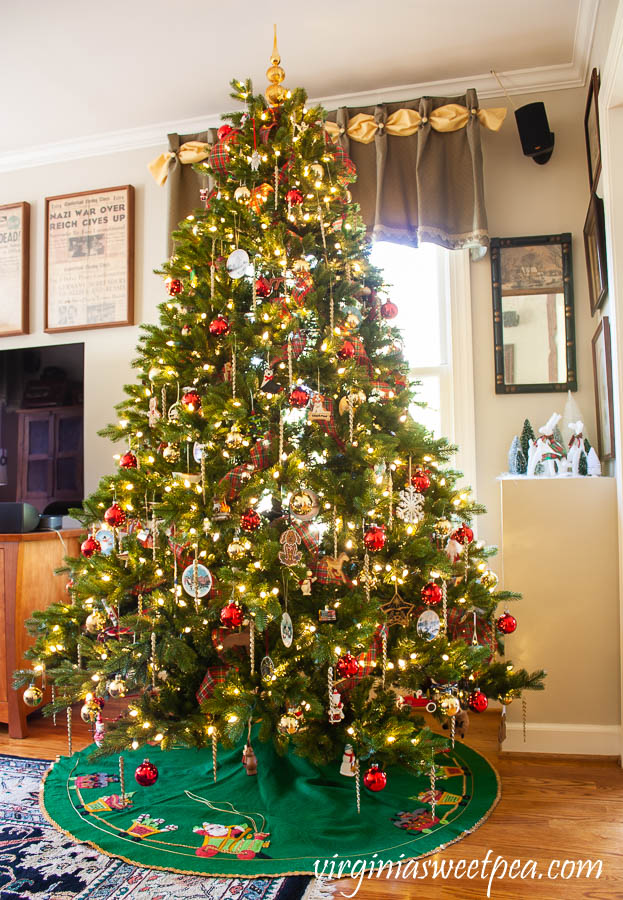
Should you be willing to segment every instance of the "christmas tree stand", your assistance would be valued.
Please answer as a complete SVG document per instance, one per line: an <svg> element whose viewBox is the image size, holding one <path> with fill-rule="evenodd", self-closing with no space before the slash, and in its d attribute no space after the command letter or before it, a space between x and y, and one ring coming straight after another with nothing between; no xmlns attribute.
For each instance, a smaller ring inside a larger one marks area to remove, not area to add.
<svg viewBox="0 0 623 900"><path fill-rule="evenodd" d="M342 863L344 876L358 859L377 865L379 861L403 862L435 852L471 833L490 815L500 796L498 774L479 753L457 741L454 749L437 754L433 801L429 775L416 777L399 768L388 768L386 788L374 794L361 784L361 813L357 814L355 778L339 775L339 763L318 767L292 753L279 758L272 745L254 740L258 776L249 776L241 761L242 749L219 751L216 783L211 750L181 749L164 752L149 746L123 753L121 784L119 756L91 760L94 746L57 760L48 771L41 787L40 806L46 818L62 832L103 852L139 866L207 876L257 877L296 874L335 874ZM133 774L147 756L158 769L157 780L150 786L138 785Z"/></svg>

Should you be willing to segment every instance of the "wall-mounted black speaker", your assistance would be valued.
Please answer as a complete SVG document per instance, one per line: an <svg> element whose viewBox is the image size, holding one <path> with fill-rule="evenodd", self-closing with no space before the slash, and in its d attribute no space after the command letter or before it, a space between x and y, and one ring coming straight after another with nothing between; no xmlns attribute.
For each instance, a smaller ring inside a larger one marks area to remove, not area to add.
<svg viewBox="0 0 623 900"><path fill-rule="evenodd" d="M515 115L523 152L527 156L531 157L536 163L542 165L549 161L553 152L555 136L550 130L544 103L539 101L522 106L515 110Z"/></svg>

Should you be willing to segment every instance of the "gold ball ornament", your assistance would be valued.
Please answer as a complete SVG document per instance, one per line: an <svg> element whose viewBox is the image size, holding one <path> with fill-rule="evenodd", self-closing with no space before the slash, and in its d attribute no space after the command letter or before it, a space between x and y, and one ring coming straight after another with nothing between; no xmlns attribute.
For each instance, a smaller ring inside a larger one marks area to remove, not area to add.
<svg viewBox="0 0 623 900"><path fill-rule="evenodd" d="M162 454L163 458L167 460L172 463L174 463L178 461L180 457L180 453L178 447L175 445L169 444L163 449Z"/></svg>
<svg viewBox="0 0 623 900"><path fill-rule="evenodd" d="M434 529L435 533L441 537L445 537L449 536L454 529L453 524L449 520L445 519L439 519L435 524Z"/></svg>
<svg viewBox="0 0 623 900"><path fill-rule="evenodd" d="M451 695L447 695L442 698L439 705L441 710L445 716L450 717L457 715L460 710L460 704L459 699Z"/></svg>
<svg viewBox="0 0 623 900"><path fill-rule="evenodd" d="M109 693L112 698L120 698L125 696L126 690L126 684L118 673L109 683L107 687Z"/></svg>
<svg viewBox="0 0 623 900"><path fill-rule="evenodd" d="M102 612L98 611L92 611L87 617L85 621L85 628L89 634L96 634L103 630L106 624L106 618Z"/></svg>
<svg viewBox="0 0 623 900"><path fill-rule="evenodd" d="M234 424L225 438L225 443L228 448L233 449L238 449L242 446L244 438L239 430L237 425Z"/></svg>
<svg viewBox="0 0 623 900"><path fill-rule="evenodd" d="M486 570L480 577L480 582L485 588L491 592L494 591L498 584L498 578L497 574L490 570Z"/></svg>
<svg viewBox="0 0 623 900"><path fill-rule="evenodd" d="M99 711L99 705L88 701L81 707L80 714L81 718L85 723L89 723L94 721Z"/></svg>
<svg viewBox="0 0 623 900"><path fill-rule="evenodd" d="M39 705L43 698L43 692L37 685L32 684L27 688L26 688L23 694L23 699L25 704L30 707L35 707Z"/></svg>
<svg viewBox="0 0 623 900"><path fill-rule="evenodd" d="M244 556L246 551L245 546L239 539L235 538L230 542L227 548L227 552L230 558L234 559L238 559Z"/></svg>
<svg viewBox="0 0 623 900"><path fill-rule="evenodd" d="M251 197L251 193L249 188L245 185L240 185L234 192L234 198L236 202L243 204L247 204Z"/></svg>
<svg viewBox="0 0 623 900"><path fill-rule="evenodd" d="M515 696L511 691L505 695L499 697L499 700L502 704L507 706L511 704L515 698Z"/></svg>

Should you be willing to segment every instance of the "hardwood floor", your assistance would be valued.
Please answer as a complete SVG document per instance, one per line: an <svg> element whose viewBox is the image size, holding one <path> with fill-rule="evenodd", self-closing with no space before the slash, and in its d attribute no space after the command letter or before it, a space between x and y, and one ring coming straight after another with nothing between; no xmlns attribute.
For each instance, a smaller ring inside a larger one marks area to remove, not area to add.
<svg viewBox="0 0 623 900"><path fill-rule="evenodd" d="M380 900L384 898L474 900L487 897L488 877L496 857L503 857L510 868L514 859L522 860L520 868L534 859L538 867L535 878L493 878L490 895L495 900L612 900L623 897L623 774L616 761L595 759L572 759L531 756L507 756L498 752L497 739L498 716L494 711L471 717L471 727L465 741L489 759L499 772L502 782L502 799L491 816L476 832L428 859L434 861L484 860L488 850L492 861L483 880L480 867L474 879L448 877L399 880L366 876L355 896L361 900ZM6 726L0 726L0 752L19 756L51 759L67 750L65 722L60 719L55 729L49 720L30 718L30 737L23 740L9 740ZM548 880L547 871L552 860L560 860L560 869L565 860L602 860L601 878L574 875L569 879ZM75 712L74 717L74 749L80 749L90 742L90 731ZM334 900L353 893L357 885L351 879L338 882Z"/></svg>

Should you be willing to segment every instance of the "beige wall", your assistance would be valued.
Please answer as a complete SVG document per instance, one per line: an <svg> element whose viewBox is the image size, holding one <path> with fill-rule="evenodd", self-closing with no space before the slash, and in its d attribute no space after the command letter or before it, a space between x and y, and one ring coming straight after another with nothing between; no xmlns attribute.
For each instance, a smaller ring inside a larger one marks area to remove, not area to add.
<svg viewBox="0 0 623 900"><path fill-rule="evenodd" d="M596 443L591 345L591 337L596 324L591 321L583 242L583 227L589 196L583 126L585 89L571 89L513 98L518 106L540 99L545 101L550 127L557 137L554 152L549 163L541 167L523 156L512 109L501 132L494 134L483 130L486 194L490 234L497 237L526 236L570 231L572 235L577 356L578 390L574 396L580 407L589 439ZM477 458L478 499L487 506L488 514L480 519L479 534L488 542L501 545L499 488L495 477L507 469L507 452L514 434L520 433L524 418L529 418L535 430L546 422L553 411L563 412L567 394L539 394L495 395L490 261L487 257L471 266ZM521 591L521 584L511 586ZM497 568L502 574L501 559Z"/></svg>
<svg viewBox="0 0 623 900"><path fill-rule="evenodd" d="M131 183L136 187L136 268L135 289L136 323L156 321L157 305L164 297L161 279L153 274L153 269L161 264L166 254L165 216L166 192L156 186L146 170L146 163L162 149L154 148L27 169L0 175L0 204L27 200L31 205L31 335L0 339L0 349L40 346L85 341L85 489L88 494L96 488L100 476L113 470L112 445L96 435L97 430L114 420L114 405L122 399L122 386L135 378L131 365L139 334L137 326L48 335L43 332L44 286L44 231L45 197L64 193Z"/></svg>

